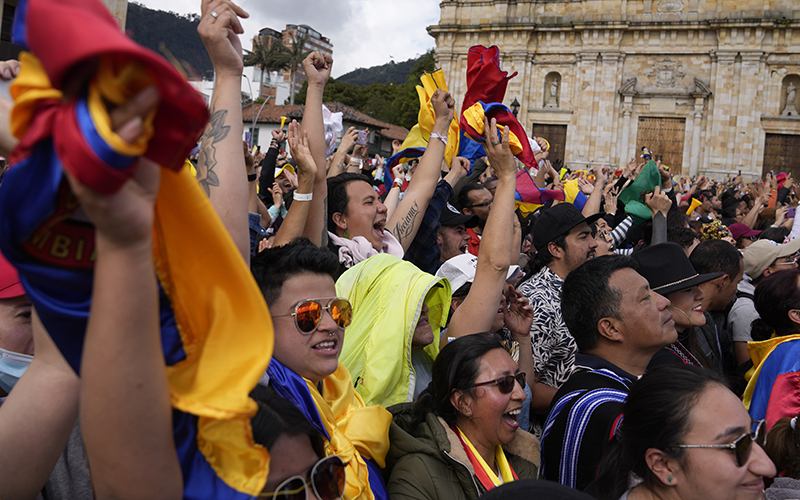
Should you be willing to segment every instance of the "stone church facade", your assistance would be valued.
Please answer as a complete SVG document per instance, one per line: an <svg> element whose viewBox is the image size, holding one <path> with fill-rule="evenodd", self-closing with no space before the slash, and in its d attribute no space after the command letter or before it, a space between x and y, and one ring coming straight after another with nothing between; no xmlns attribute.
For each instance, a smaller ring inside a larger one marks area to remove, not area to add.
<svg viewBox="0 0 800 500"><path fill-rule="evenodd" d="M530 135L546 137L551 143L551 158L574 169L599 164L622 166L645 145L676 173L721 178L740 170L747 179L759 178L767 171L792 171L800 179L800 3L795 0L443 0L439 24L427 28L436 41L436 66L443 68L450 89L459 103L464 99L468 47L475 45L497 45L501 51L501 69L520 73L509 82L505 104L520 103L518 117Z"/></svg>

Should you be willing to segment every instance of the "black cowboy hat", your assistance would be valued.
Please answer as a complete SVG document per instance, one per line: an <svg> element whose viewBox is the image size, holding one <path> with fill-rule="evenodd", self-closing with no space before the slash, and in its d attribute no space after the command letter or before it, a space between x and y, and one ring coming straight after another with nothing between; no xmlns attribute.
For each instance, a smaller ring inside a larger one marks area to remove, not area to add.
<svg viewBox="0 0 800 500"><path fill-rule="evenodd" d="M684 290L715 279L723 275L723 272L719 272L704 274L698 274L693 267L689 259L680 245L670 242L650 246L635 253L631 256L639 265L639 273L648 280L651 290L665 296L673 292Z"/></svg>

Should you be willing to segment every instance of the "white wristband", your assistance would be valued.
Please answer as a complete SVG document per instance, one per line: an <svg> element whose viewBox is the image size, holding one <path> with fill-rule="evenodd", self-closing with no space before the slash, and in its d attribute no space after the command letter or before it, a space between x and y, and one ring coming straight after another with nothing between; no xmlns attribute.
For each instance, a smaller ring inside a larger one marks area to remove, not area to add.
<svg viewBox="0 0 800 500"><path fill-rule="evenodd" d="M293 200L298 201L311 201L313 198L313 193L298 193L296 190L293 194Z"/></svg>
<svg viewBox="0 0 800 500"><path fill-rule="evenodd" d="M431 140L432 139L436 138L441 140L444 144L446 147L448 143L446 137L436 133L431 133L430 136Z"/></svg>
<svg viewBox="0 0 800 500"><path fill-rule="evenodd" d="M394 181L393 186L396 187L401 188L403 183L403 179L401 178L399 178Z"/></svg>

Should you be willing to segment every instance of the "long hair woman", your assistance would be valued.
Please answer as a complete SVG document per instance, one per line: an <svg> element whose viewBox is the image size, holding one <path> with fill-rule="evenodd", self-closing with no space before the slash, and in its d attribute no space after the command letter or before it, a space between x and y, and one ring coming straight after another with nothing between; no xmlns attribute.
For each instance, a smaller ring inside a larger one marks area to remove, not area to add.
<svg viewBox="0 0 800 500"><path fill-rule="evenodd" d="M766 431L763 421L753 422L741 402L727 387L720 376L710 370L686 365L668 365L652 369L633 385L624 407L624 420L602 461L597 478L586 491L600 500L634 500L647 499L676 500L755 500L763 498L764 478L775 476L775 467L762 448Z"/></svg>

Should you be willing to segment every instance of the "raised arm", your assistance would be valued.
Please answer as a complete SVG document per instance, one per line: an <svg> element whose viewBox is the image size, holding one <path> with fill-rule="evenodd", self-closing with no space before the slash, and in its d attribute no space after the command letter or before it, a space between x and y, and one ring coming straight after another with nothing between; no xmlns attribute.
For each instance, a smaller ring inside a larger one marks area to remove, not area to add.
<svg viewBox="0 0 800 500"><path fill-rule="evenodd" d="M514 201L516 182L516 165L509 146L509 131L506 126L503 134L502 141L498 141L496 123L494 119L485 125L486 149L489 160L497 172L498 180L494 201L484 229L474 281L467 297L454 313L442 342L446 342L448 337L458 337L490 330L498 309L498 305L504 286L509 266L509 259L515 215L514 210Z"/></svg>
<svg viewBox="0 0 800 500"><path fill-rule="evenodd" d="M596 169L594 169L595 179L593 190L583 208L582 213L586 218L599 212L604 193L605 185L608 179L609 174L609 170L607 166Z"/></svg>
<svg viewBox="0 0 800 500"><path fill-rule="evenodd" d="M333 177L346 171L348 166L346 162L348 153L355 144L358 136L355 127L350 127L343 135L339 145L333 157L330 168L327 173L327 177Z"/></svg>
<svg viewBox="0 0 800 500"><path fill-rule="evenodd" d="M153 232L154 206L160 178L159 166L143 157L135 174L118 192L110 195L99 195L68 176L72 190L95 227L97 256L91 305L82 360L80 407L84 440L92 473L92 480L98 498L180 498L183 492L182 476L172 435L172 411L159 325L158 292L153 261ZM136 115L116 129L122 141L131 142L142 133L141 119L155 103L146 106L134 99L127 104L135 109ZM242 146L236 138L236 151L243 164ZM217 5L218 12L223 12L222 5ZM244 164L238 172L242 178ZM224 16L234 16L232 11Z"/></svg>
<svg viewBox="0 0 800 500"><path fill-rule="evenodd" d="M213 64L215 73L215 84L210 104L210 119L201 138L201 147L197 168L197 178L240 252L249 266L249 235L247 214L248 206L248 186L240 141L243 134L243 124L241 102L242 49L238 36L243 30L238 18L249 16L244 10L228 0L203 0L202 5L202 15L198 31ZM210 16L211 12L215 12L218 17Z"/></svg>
<svg viewBox="0 0 800 500"><path fill-rule="evenodd" d="M17 383L0 409L0 498L35 498L45 484L65 446L77 419L80 386L79 379L58 350L34 312L32 316L32 321L35 355L29 367Z"/></svg>
<svg viewBox="0 0 800 500"><path fill-rule="evenodd" d="M289 142L293 156L297 164L297 174L298 186L294 193L294 199L282 224L276 236L273 246L281 246L287 244L297 237L302 236L303 230L307 223L307 218L311 202L308 198L313 195L313 189L316 177L317 168L309 150L307 136L300 134L300 126L294 120L289 126Z"/></svg>
<svg viewBox="0 0 800 500"><path fill-rule="evenodd" d="M451 95L447 92L437 89L432 96L431 100L435 114L435 119L430 140L403 198L387 223L386 227L402 245L404 251L406 251L416 235L422 221L422 217L433 194L441 174L442 161L444 157L445 141L432 137L435 133L446 139L453 116L455 102Z"/></svg>
<svg viewBox="0 0 800 500"><path fill-rule="evenodd" d="M301 128L308 140L308 146L315 165L321 166L326 164L326 144L324 131L323 110L323 93L325 85L329 78L333 62L330 56L324 55L319 52L313 52L302 62L308 81L308 87L303 119ZM313 188L314 196L310 204L308 215L303 234L316 245L326 246L328 241L327 228L327 192L326 173L324 168L318 168Z"/></svg>

